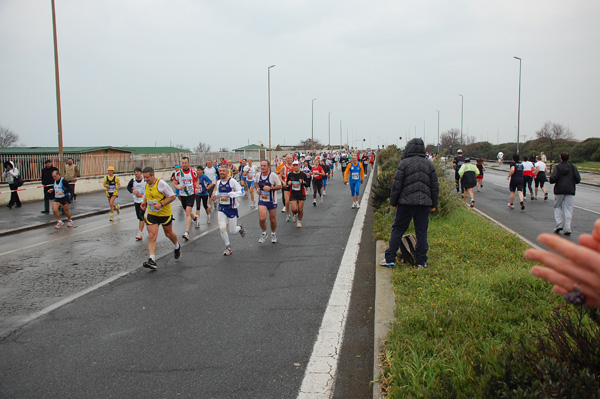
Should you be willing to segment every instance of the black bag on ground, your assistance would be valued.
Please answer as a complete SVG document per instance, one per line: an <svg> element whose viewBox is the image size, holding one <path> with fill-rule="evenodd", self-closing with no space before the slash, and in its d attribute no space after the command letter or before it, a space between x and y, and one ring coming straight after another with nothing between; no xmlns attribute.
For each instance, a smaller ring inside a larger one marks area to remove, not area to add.
<svg viewBox="0 0 600 399"><path fill-rule="evenodd" d="M405 262L415 266L416 262L416 247L417 241L415 235L411 234L407 234L402 237L400 245L400 250L398 258L401 262Z"/></svg>

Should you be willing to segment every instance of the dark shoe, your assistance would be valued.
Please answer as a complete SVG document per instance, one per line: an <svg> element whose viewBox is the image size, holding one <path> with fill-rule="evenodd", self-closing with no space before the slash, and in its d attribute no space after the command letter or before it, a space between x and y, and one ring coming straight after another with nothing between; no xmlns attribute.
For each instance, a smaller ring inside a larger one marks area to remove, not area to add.
<svg viewBox="0 0 600 399"><path fill-rule="evenodd" d="M41 211L42 214L49 214L49 211Z"/></svg>
<svg viewBox="0 0 600 399"><path fill-rule="evenodd" d="M20 204L16 205L16 208L21 208L22 206L23 205Z"/></svg>
<svg viewBox="0 0 600 399"><path fill-rule="evenodd" d="M143 267L149 268L149 269L153 270L157 270L157 265L155 261L150 258L148 260L143 263Z"/></svg>
<svg viewBox="0 0 600 399"><path fill-rule="evenodd" d="M181 255L181 245L179 244L177 249L174 249L174 257L175 259L179 259Z"/></svg>
<svg viewBox="0 0 600 399"><path fill-rule="evenodd" d="M560 231L564 230L562 229L564 228L555 228L554 231L555 234L560 234Z"/></svg>
<svg viewBox="0 0 600 399"><path fill-rule="evenodd" d="M521 208L521 210L524 210L525 208L524 203L522 202L520 202Z"/></svg>
<svg viewBox="0 0 600 399"><path fill-rule="evenodd" d="M546 193L544 197L544 200L548 200L548 194Z"/></svg>
<svg viewBox="0 0 600 399"><path fill-rule="evenodd" d="M7 205L7 208L12 209L12 205Z"/></svg>
<svg viewBox="0 0 600 399"><path fill-rule="evenodd" d="M563 234L566 236L569 236L573 233L570 231L565 231Z"/></svg>

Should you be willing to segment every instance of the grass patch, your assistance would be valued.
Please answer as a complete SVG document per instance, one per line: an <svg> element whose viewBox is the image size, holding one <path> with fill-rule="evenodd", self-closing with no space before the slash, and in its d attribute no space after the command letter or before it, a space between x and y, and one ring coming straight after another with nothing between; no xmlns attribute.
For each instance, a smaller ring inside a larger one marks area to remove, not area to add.
<svg viewBox="0 0 600 399"><path fill-rule="evenodd" d="M590 162L583 162L577 163L575 164L580 171L600 172L600 162L594 162L588 161Z"/></svg>
<svg viewBox="0 0 600 399"><path fill-rule="evenodd" d="M411 267L397 266L392 277L396 298L396 319L388 338L383 378L390 398L484 397L490 378L504 374L503 356L508 352L535 345L535 336L532 331L542 333L547 330L547 321L560 298L550 295L550 285L528 274L532 264L521 255L528 248L519 238L492 224L467 208L460 207L448 216L431 219L429 229L429 268L419 271ZM377 238L388 238L393 212L384 205L376 214L374 230L379 230Z"/></svg>

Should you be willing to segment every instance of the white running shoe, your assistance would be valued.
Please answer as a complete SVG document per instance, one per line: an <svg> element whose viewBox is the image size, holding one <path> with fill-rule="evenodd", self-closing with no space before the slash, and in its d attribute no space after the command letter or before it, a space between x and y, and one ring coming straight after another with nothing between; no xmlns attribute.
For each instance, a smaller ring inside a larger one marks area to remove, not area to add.
<svg viewBox="0 0 600 399"><path fill-rule="evenodd" d="M209 213L207 216L207 224L210 224L211 222L211 216Z"/></svg>
<svg viewBox="0 0 600 399"><path fill-rule="evenodd" d="M64 222L61 220L60 220L56 223L55 228L56 229L58 229L64 225Z"/></svg>
<svg viewBox="0 0 600 399"><path fill-rule="evenodd" d="M301 221L298 221L297 224L297 228L302 228L302 226Z"/></svg>
<svg viewBox="0 0 600 399"><path fill-rule="evenodd" d="M263 243L265 242L267 238L267 234L265 233L263 233L259 239L258 242L262 244Z"/></svg>
<svg viewBox="0 0 600 399"><path fill-rule="evenodd" d="M296 222L297 220L297 215L295 214L293 214L292 218L292 222Z"/></svg>
<svg viewBox="0 0 600 399"><path fill-rule="evenodd" d="M228 246L227 246L223 254L224 256L228 256L232 254L233 252L230 245Z"/></svg>
<svg viewBox="0 0 600 399"><path fill-rule="evenodd" d="M352 205L352 207L350 208L355 209L356 207L356 202L353 202Z"/></svg>
<svg viewBox="0 0 600 399"><path fill-rule="evenodd" d="M199 216L197 216L195 222L196 228L200 228L200 220Z"/></svg>
<svg viewBox="0 0 600 399"><path fill-rule="evenodd" d="M323 198L321 195L319 202L322 203L323 202Z"/></svg>
<svg viewBox="0 0 600 399"><path fill-rule="evenodd" d="M73 227L73 222L72 220L68 220L67 225L68 228Z"/></svg>
<svg viewBox="0 0 600 399"><path fill-rule="evenodd" d="M277 243L277 237L275 233L271 233L271 241L273 244Z"/></svg>
<svg viewBox="0 0 600 399"><path fill-rule="evenodd" d="M281 211L283 213L287 212L286 211L286 207L284 206Z"/></svg>
<svg viewBox="0 0 600 399"><path fill-rule="evenodd" d="M182 235L182 239L183 237L187 242L190 239L189 234L190 233L186 232Z"/></svg>
<svg viewBox="0 0 600 399"><path fill-rule="evenodd" d="M356 205L356 209L359 209L360 208L360 204L357 200Z"/></svg>
<svg viewBox="0 0 600 399"><path fill-rule="evenodd" d="M135 238L136 238L137 241L139 241L143 239L142 233L140 232L138 232Z"/></svg>

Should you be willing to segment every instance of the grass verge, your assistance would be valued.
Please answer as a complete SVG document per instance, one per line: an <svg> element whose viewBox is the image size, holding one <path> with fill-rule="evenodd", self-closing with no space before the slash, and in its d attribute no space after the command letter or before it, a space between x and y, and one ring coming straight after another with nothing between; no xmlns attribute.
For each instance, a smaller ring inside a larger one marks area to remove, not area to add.
<svg viewBox="0 0 600 399"><path fill-rule="evenodd" d="M396 320L389 335L385 353L383 381L390 398L420 398L485 397L489 379L503 374L502 355L522 347L530 347L535 344L532 332L543 333L547 328L547 321L558 301L556 296L550 295L550 286L528 273L532 264L521 256L527 247L519 238L496 226L467 208L461 207L446 217L431 219L429 229L429 268L422 270L400 265L395 268L393 279L396 298ZM375 234L377 239L388 239L393 212L385 205L376 213Z"/></svg>

